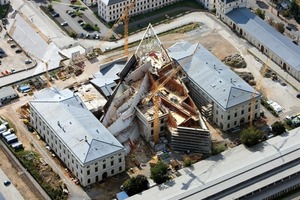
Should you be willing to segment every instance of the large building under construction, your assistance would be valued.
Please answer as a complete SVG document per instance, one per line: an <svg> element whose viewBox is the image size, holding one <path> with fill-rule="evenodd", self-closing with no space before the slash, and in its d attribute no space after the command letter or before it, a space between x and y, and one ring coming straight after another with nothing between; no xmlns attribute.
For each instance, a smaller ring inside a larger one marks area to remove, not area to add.
<svg viewBox="0 0 300 200"><path fill-rule="evenodd" d="M170 58L167 52L161 44L150 24L141 42L135 53L127 62L119 74L119 78L118 83L108 101L105 114L101 120L104 125L125 147L127 153L140 135L157 151L165 149L166 143L173 151L187 152L210 153L211 149L211 140L210 133L200 113L192 99L184 83L182 82L180 74L181 67ZM95 83L98 81L91 81Z"/></svg>

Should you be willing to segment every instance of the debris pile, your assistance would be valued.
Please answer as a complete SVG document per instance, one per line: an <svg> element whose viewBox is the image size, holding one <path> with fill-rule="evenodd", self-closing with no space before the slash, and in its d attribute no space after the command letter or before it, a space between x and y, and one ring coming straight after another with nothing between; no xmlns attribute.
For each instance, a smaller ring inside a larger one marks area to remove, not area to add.
<svg viewBox="0 0 300 200"><path fill-rule="evenodd" d="M247 66L247 65L243 57L239 54L233 54L235 55L231 55L224 58L223 62L227 65L234 68L246 68Z"/></svg>

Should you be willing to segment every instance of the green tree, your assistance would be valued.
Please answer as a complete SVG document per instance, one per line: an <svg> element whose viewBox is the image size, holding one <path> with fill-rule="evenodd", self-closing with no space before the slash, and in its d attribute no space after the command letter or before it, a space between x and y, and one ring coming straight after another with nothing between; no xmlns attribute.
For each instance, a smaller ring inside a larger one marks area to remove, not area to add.
<svg viewBox="0 0 300 200"><path fill-rule="evenodd" d="M265 18L265 14L266 12L258 8L255 10L255 14L259 16L260 18L264 20Z"/></svg>
<svg viewBox="0 0 300 200"><path fill-rule="evenodd" d="M155 166L150 169L151 174L150 178L153 179L154 182L158 184L159 184L163 183L169 179L168 175L167 174L167 170L168 166L164 163L165 162L159 161Z"/></svg>
<svg viewBox="0 0 300 200"><path fill-rule="evenodd" d="M290 13L295 16L297 16L299 13L299 7L296 1L297 0L292 0L290 6Z"/></svg>
<svg viewBox="0 0 300 200"><path fill-rule="evenodd" d="M184 167L191 167L193 163L193 162L190 157L186 157L183 159L183 163Z"/></svg>
<svg viewBox="0 0 300 200"><path fill-rule="evenodd" d="M283 123L279 121L277 121L271 125L273 133L275 134L273 135L279 135L285 132L285 128Z"/></svg>
<svg viewBox="0 0 300 200"><path fill-rule="evenodd" d="M224 144L220 143L222 144L213 145L212 148L212 155L216 155L226 150L228 148L224 145L226 144Z"/></svg>
<svg viewBox="0 0 300 200"><path fill-rule="evenodd" d="M148 185L149 183L147 179L148 178L143 175L138 175L135 177L131 177L131 178L126 180L123 184L124 190L130 196L137 194L147 189L148 189Z"/></svg>
<svg viewBox="0 0 300 200"><path fill-rule="evenodd" d="M257 129L253 128L246 128L248 129L244 129L241 133L240 138L242 143L244 144L248 147L250 147L254 145L258 144L261 139L263 135L261 131Z"/></svg>
<svg viewBox="0 0 300 200"><path fill-rule="evenodd" d="M281 21L280 23L276 23L275 26L276 30L281 33L284 33L285 29L284 26L285 26Z"/></svg>

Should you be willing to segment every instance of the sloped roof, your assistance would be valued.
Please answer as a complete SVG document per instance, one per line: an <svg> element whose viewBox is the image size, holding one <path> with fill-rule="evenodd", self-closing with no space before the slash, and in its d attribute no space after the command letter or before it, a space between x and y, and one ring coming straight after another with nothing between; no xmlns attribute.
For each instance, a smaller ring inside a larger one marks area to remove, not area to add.
<svg viewBox="0 0 300 200"><path fill-rule="evenodd" d="M82 165L105 156L118 152L124 151L124 147L120 143L94 116L91 112L84 107L82 101L74 96L61 100L51 99L37 99L30 102L30 106L38 112L38 113L48 125L56 134L60 140L78 160Z"/></svg>
<svg viewBox="0 0 300 200"><path fill-rule="evenodd" d="M280 33L266 22L253 13L247 8L239 8L235 9L228 13L226 15L240 27L249 34L251 35L262 44L276 54L285 62L300 72L300 47L294 44L291 40Z"/></svg>
<svg viewBox="0 0 300 200"><path fill-rule="evenodd" d="M123 2L127 2L127 0L101 0L104 4L108 6L119 3Z"/></svg>
<svg viewBox="0 0 300 200"><path fill-rule="evenodd" d="M193 44L193 45L188 42L183 41L175 44L169 48L170 56L174 59L181 65L183 69L197 86L203 90L216 103L224 109L228 109L229 108L250 100L253 92L255 92L255 90L241 78L212 54L201 45L199 44ZM261 96L256 92L255 97Z"/></svg>
<svg viewBox="0 0 300 200"><path fill-rule="evenodd" d="M1 87L0 90L0 99L3 98L13 95L17 95L16 91L10 86L6 86L8 87Z"/></svg>

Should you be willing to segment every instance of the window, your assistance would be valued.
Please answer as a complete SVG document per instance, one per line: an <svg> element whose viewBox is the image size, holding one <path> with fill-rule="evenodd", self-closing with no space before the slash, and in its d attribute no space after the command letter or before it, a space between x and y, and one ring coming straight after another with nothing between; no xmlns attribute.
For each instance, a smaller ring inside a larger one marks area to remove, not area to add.
<svg viewBox="0 0 300 200"><path fill-rule="evenodd" d="M152 131L151 129L151 135L155 134L154 133L153 129Z"/></svg>
<svg viewBox="0 0 300 200"><path fill-rule="evenodd" d="M122 161L122 158L119 158L119 163L123 162Z"/></svg>
<svg viewBox="0 0 300 200"><path fill-rule="evenodd" d="M221 119L223 119L223 115L221 115Z"/></svg>
<svg viewBox="0 0 300 200"><path fill-rule="evenodd" d="M87 180L88 184L90 183L90 179Z"/></svg>
<svg viewBox="0 0 300 200"><path fill-rule="evenodd" d="M112 169L111 172L112 176L114 173L114 169Z"/></svg>
<svg viewBox="0 0 300 200"><path fill-rule="evenodd" d="M164 123L164 119L161 119L161 123Z"/></svg>
<svg viewBox="0 0 300 200"><path fill-rule="evenodd" d="M90 170L87 170L87 175L90 175Z"/></svg>
<svg viewBox="0 0 300 200"><path fill-rule="evenodd" d="M237 117L237 112L233 115L236 117Z"/></svg>
<svg viewBox="0 0 300 200"><path fill-rule="evenodd" d="M230 124L227 124L227 128L230 128Z"/></svg>
<svg viewBox="0 0 300 200"><path fill-rule="evenodd" d="M216 114L218 115L218 110L216 110Z"/></svg>
<svg viewBox="0 0 300 200"><path fill-rule="evenodd" d="M122 166L120 166L119 169L119 171L122 171Z"/></svg>
<svg viewBox="0 0 300 200"><path fill-rule="evenodd" d="M241 112L242 116L244 114L244 110L242 110Z"/></svg>
<svg viewBox="0 0 300 200"><path fill-rule="evenodd" d="M155 126L154 125L154 123L151 123L151 127Z"/></svg>
<svg viewBox="0 0 300 200"><path fill-rule="evenodd" d="M103 169L106 169L106 164L103 164Z"/></svg>
<svg viewBox="0 0 300 200"><path fill-rule="evenodd" d="M259 108L258 107L258 105L255 105L255 109Z"/></svg>
<svg viewBox="0 0 300 200"><path fill-rule="evenodd" d="M98 167L95 167L95 172L98 172Z"/></svg>
<svg viewBox="0 0 300 200"><path fill-rule="evenodd" d="M111 161L111 166L115 165L114 164L114 161Z"/></svg>
<svg viewBox="0 0 300 200"><path fill-rule="evenodd" d="M237 121L235 121L234 124L235 126L237 123Z"/></svg>
<svg viewBox="0 0 300 200"><path fill-rule="evenodd" d="M230 120L230 114L228 117L228 120Z"/></svg>

